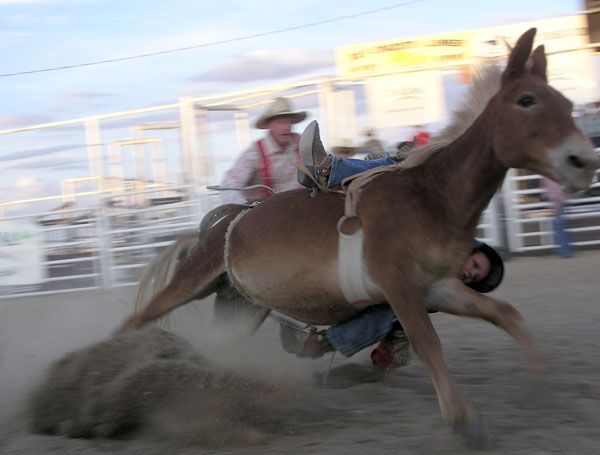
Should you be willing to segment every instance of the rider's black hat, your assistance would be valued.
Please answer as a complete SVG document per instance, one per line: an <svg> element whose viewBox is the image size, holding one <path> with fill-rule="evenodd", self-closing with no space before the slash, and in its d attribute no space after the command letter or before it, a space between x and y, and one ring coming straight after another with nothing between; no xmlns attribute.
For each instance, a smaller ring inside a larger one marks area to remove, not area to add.
<svg viewBox="0 0 600 455"><path fill-rule="evenodd" d="M504 273L504 265L502 259L495 249L485 243L475 239L475 244L472 253L482 252L487 257L490 263L490 272L484 279L466 284L467 286L476 291L483 293L489 292L495 289L502 281Z"/></svg>

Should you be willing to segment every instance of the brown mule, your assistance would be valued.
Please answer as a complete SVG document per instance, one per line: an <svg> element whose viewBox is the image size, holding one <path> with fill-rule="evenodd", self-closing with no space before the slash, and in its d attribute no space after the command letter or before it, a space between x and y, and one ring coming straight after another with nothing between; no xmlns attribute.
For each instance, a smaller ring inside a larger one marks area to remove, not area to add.
<svg viewBox="0 0 600 455"><path fill-rule="evenodd" d="M511 167L524 168L555 180L572 190L585 189L591 182L599 162L590 143L575 126L571 116L572 105L566 98L547 84L545 52L542 46L531 52L536 29L531 29L521 36L511 52L498 92L468 129L449 144L437 148L414 166L380 174L363 188L357 208L364 235L364 258L363 271L373 303L385 300L389 302L406 332L416 353L426 366L434 384L442 414L449 424L475 445L486 445L489 440L487 429L459 391L445 364L439 339L429 318L428 309L485 319L505 330L522 346L534 367L542 364L542 356L527 331L519 312L509 304L471 290L462 284L456 277L471 248L479 218ZM190 256L175 275L174 283L158 294L141 312L127 321L123 329L139 327L197 296L209 295L218 286L226 271L229 279L243 293L261 305L309 323L335 324L352 318L359 310L345 301L338 277L338 248L336 224L344 212L344 201L338 194L321 194L313 198L304 190L276 194L230 224L227 240L216 238L199 257Z"/></svg>

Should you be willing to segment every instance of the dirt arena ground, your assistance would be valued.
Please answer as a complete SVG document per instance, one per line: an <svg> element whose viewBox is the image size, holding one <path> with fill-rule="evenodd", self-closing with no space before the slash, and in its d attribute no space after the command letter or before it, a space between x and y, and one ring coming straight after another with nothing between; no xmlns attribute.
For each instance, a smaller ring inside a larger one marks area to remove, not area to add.
<svg viewBox="0 0 600 455"><path fill-rule="evenodd" d="M221 365L282 384L294 392L281 413L264 430L270 435L262 445L254 447L203 448L174 441L149 437L125 440L83 440L30 434L24 414L24 401L51 363L65 354L106 338L128 313L131 290L72 294L0 301L0 454L8 454L236 454L448 454L472 452L443 424L432 385L421 363L414 357L412 363L377 383L369 367L368 349L351 359L336 356L327 387L318 386L314 378L323 373L330 358L306 360L287 355L279 346L277 325L270 319L251 340L239 341L234 334L213 330L210 305L203 305L192 318L190 311L176 320L175 331L190 341L199 351ZM445 357L454 378L471 403L482 413L493 437L492 454L600 454L600 296L600 251L591 251L566 260L549 257L523 257L507 261L507 277L495 295L514 304L521 311L534 336L549 358L551 373L541 381L532 380L522 370L523 355L509 336L485 322L435 314L432 318L444 346Z"/></svg>

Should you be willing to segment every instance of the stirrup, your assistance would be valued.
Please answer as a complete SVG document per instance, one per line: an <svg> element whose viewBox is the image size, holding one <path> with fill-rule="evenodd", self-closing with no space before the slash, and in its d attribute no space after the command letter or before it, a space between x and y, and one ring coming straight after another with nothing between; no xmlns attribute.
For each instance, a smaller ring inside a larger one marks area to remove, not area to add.
<svg viewBox="0 0 600 455"><path fill-rule="evenodd" d="M308 177L302 170L298 169L297 172L297 179L298 183L305 187L310 189L317 188L315 181Z"/></svg>

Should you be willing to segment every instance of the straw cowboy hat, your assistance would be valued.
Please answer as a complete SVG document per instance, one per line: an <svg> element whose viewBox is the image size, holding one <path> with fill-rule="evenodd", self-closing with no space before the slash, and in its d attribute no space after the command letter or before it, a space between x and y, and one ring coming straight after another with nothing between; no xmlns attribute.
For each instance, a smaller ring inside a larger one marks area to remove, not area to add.
<svg viewBox="0 0 600 455"><path fill-rule="evenodd" d="M294 112L291 103L286 99L282 97L277 97L272 102L263 113L255 122L255 127L259 129L268 129L267 125L270 120L276 117L285 116L291 117L294 124L301 122L307 117L307 111L302 111Z"/></svg>
<svg viewBox="0 0 600 455"><path fill-rule="evenodd" d="M340 139L331 149L331 153L337 156L344 157L349 157L353 156L357 153L359 153L363 151L361 147L354 144L352 140L346 139Z"/></svg>

